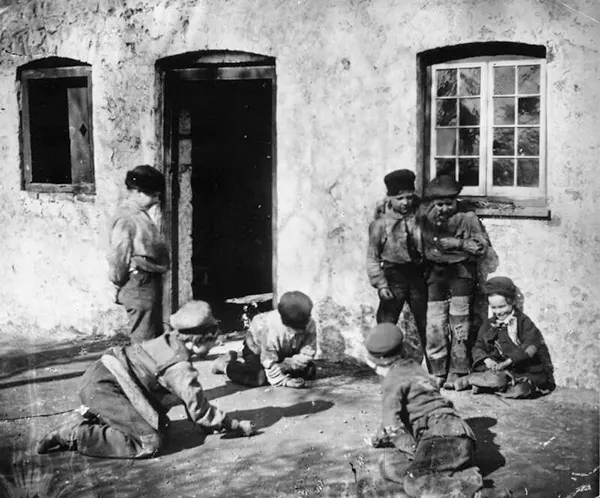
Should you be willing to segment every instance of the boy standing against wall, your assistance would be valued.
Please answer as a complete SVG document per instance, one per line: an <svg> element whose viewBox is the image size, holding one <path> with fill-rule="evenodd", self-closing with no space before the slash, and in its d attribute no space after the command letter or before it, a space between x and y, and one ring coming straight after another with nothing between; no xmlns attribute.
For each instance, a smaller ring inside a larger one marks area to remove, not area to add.
<svg viewBox="0 0 600 498"><path fill-rule="evenodd" d="M415 175L411 170L402 169L391 172L383 178L387 189L386 202L380 212L380 216L369 225L369 243L367 253L367 272L372 286L377 289L380 301L376 316L377 323L391 323L396 325L405 302L408 302L415 319L424 353L425 347L427 296L427 286L423 275L420 231L415 222L415 210L418 199L415 194Z"/></svg>
<svg viewBox="0 0 600 498"><path fill-rule="evenodd" d="M454 389L456 380L468 374L470 369L470 360L468 354L468 345L470 329L470 306L477 275L477 260L485 255L489 244L484 228L474 212L459 212L457 199L462 187L455 179L449 176L439 176L429 182L425 188L424 195L426 203L420 207L418 217L422 232L424 254L428 264L427 276L428 294L426 339L427 343L426 353L431 367L431 371L436 377L438 385L448 389Z"/></svg>

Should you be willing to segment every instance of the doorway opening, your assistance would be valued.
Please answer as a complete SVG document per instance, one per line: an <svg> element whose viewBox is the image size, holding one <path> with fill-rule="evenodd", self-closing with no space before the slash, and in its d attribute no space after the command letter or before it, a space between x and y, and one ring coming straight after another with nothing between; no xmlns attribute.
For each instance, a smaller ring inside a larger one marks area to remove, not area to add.
<svg viewBox="0 0 600 498"><path fill-rule="evenodd" d="M165 143L165 162L169 177L165 210L173 254L169 293L171 311L190 298L208 301L212 306L216 316L224 321L225 328L234 329L239 326L244 312L271 309L273 300L274 258L275 120L275 71L273 58L237 52L206 52L197 54L186 54L160 61L159 67L164 71Z"/></svg>

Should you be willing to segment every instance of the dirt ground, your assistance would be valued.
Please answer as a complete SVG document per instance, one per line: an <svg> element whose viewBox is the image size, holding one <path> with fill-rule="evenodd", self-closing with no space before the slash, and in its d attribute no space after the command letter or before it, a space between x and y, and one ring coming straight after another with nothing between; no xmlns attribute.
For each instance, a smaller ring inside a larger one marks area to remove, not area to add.
<svg viewBox="0 0 600 498"><path fill-rule="evenodd" d="M378 476L378 460L385 450L369 448L364 440L378 429L380 398L379 379L369 370L356 364L318 362L319 379L307 390L268 387L247 389L228 383L224 376L210 374L211 360L224 351L241 347L237 341L216 348L208 359L195 363L201 374L206 394L216 405L237 417L254 419L259 433L250 439L229 439L223 435L206 436L186 419L181 405L171 411L170 441L165 451L157 458L139 461L96 459L70 452L39 456L34 451L36 442L65 416L58 413L79 406L77 394L78 378L113 340L30 347L1 347L0 361L0 496L79 497L337 497L404 496L393 483L385 483ZM550 395L536 400L508 400L492 395L446 392L478 437L477 461L488 484L511 489L516 497L597 498L598 492L599 405L596 391L559 389Z"/></svg>

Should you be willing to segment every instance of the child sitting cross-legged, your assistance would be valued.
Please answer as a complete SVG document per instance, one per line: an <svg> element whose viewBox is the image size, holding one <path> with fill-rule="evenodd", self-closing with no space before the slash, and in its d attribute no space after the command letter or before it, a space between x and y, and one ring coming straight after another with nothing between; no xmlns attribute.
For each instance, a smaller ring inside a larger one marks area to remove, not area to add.
<svg viewBox="0 0 600 498"><path fill-rule="evenodd" d="M456 387L460 390L472 386L473 393L486 392L500 392L504 397L519 398L529 398L554 389L554 384L549 354L543 336L532 320L515 306L517 290L512 280L506 277L493 277L486 282L485 289L492 317L486 320L479 331L477 339L472 350L473 372L468 377L460 379Z"/></svg>
<svg viewBox="0 0 600 498"><path fill-rule="evenodd" d="M404 358L402 331L394 324L380 323L372 329L364 342L368 355L367 363L383 378L382 393L382 423L377 435L371 441L372 446L386 449L380 460L380 472L383 478L401 484L406 494L411 497L445 498L450 497L475 498L512 496L509 491L483 487L483 479L474 462L476 438L470 426L459 416L451 401L441 395L435 379L413 360Z"/></svg>

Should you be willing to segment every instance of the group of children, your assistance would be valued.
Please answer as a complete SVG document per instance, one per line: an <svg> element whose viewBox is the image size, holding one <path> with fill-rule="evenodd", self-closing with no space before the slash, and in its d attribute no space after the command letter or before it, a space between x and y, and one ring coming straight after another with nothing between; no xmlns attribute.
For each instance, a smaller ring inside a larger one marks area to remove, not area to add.
<svg viewBox="0 0 600 498"><path fill-rule="evenodd" d="M517 290L512 280L495 276L484 285L492 317L484 321L472 348L470 304L477 281L477 261L485 255L490 243L482 224L473 212L461 212L457 199L462 187L452 177L438 176L425 186L423 202L415 195L414 174L407 170L398 170L386 175L387 198L376 210L375 220L370 224L367 269L371 284L377 289L380 301L376 316L377 324L368 334L364 343L370 367L383 376L381 429L372 441L373 447L393 447L379 462L382 477L402 484L409 497L462 497L509 496L508 492L484 489L482 478L473 461L475 437L467 423L458 415L451 402L440 393L441 388L462 390L470 387L473 393L496 390L512 397L526 397L553 387L544 340L533 322L516 307ZM254 434L253 421L233 420L206 400L191 358L206 356L219 330L208 303L192 300L170 317L172 331L108 351L83 375L80 394L85 409L73 412L63 424L49 433L40 443L37 450L43 454L53 449L76 450L87 455L121 458L141 458L155 455L165 443L168 408L183 401L189 418L207 431L228 431L247 436ZM316 377L315 357L317 337L311 298L300 291L283 293L275 310L255 316L248 329L240 356L233 350L213 362L212 373L226 375L233 382L253 387L268 385L301 388ZM395 325L406 301L413 313L425 356L425 368L404 356L404 333ZM126 276L113 279L126 286ZM123 263L121 273L132 270Z"/></svg>

